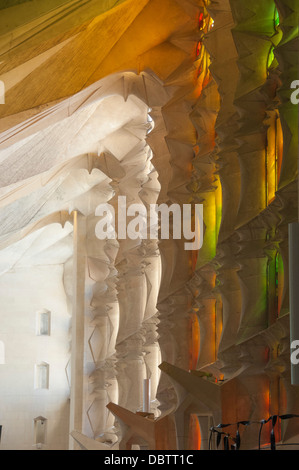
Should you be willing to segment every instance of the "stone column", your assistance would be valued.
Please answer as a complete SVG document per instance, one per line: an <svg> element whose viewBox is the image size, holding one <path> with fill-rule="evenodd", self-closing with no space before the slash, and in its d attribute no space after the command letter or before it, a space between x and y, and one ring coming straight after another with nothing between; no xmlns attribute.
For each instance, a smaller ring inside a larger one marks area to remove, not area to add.
<svg viewBox="0 0 299 470"><path fill-rule="evenodd" d="M86 257L85 252L86 222L85 217L81 215L78 211L74 211L73 216L73 286L72 312L71 361L71 389L70 412L70 432L75 431L82 431L83 403L83 393L84 389L83 385L84 375L84 323L85 301L85 275ZM69 445L69 449L74 450L76 446L75 441L70 436Z"/></svg>

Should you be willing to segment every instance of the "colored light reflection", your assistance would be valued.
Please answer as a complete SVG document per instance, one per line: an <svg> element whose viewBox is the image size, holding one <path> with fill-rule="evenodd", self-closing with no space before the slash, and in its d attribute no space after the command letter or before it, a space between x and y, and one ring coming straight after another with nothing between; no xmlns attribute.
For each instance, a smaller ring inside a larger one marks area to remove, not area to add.
<svg viewBox="0 0 299 470"><path fill-rule="evenodd" d="M216 237L216 242L217 244L219 234L222 217L222 189L220 180L219 175L216 175L217 181L217 188L215 192L215 201L216 221L215 225Z"/></svg>
<svg viewBox="0 0 299 470"><path fill-rule="evenodd" d="M189 369L192 370L196 369L199 355L200 345L200 330L199 321L196 313L192 313L190 317L189 324L189 332L190 332L189 336L190 340L189 351Z"/></svg>
<svg viewBox="0 0 299 470"><path fill-rule="evenodd" d="M275 260L275 284L277 303L277 315L278 317L281 310L283 292L284 284L284 269L283 260L280 254L281 253L277 253Z"/></svg>
<svg viewBox="0 0 299 470"><path fill-rule="evenodd" d="M268 56L267 65L268 70L271 67L275 60L274 50L274 46L271 46Z"/></svg>
<svg viewBox="0 0 299 470"><path fill-rule="evenodd" d="M215 349L216 353L215 354L217 360L217 357L219 346L221 340L223 328L223 305L221 299L220 299L216 301L215 308Z"/></svg>
<svg viewBox="0 0 299 470"><path fill-rule="evenodd" d="M196 57L199 57L202 46L202 42L200 41L199 41L196 48Z"/></svg>
<svg viewBox="0 0 299 470"><path fill-rule="evenodd" d="M203 88L208 84L211 79L210 70L209 72L210 62L210 57L203 44L204 35L210 31L214 24L213 20L204 8L204 12L201 12L198 19L198 26L201 36L196 46L196 61L198 62L195 80L196 80L195 92L195 96L198 97L200 96Z"/></svg>
<svg viewBox="0 0 299 470"><path fill-rule="evenodd" d="M198 25L199 29L202 30L204 25L204 15L202 12L199 14Z"/></svg>
<svg viewBox="0 0 299 470"><path fill-rule="evenodd" d="M274 15L274 27L277 29L278 28L280 24L280 20L279 13L276 7L275 6Z"/></svg>
<svg viewBox="0 0 299 470"><path fill-rule="evenodd" d="M189 437L189 449L192 450L200 450L201 444L201 433L199 421L197 415L193 414L190 415Z"/></svg>
<svg viewBox="0 0 299 470"><path fill-rule="evenodd" d="M277 191L279 182L283 153L283 135L281 123L279 116L276 113L275 116L270 117L270 121L269 126L267 133L267 145L265 161L266 185L266 206L274 200L276 191Z"/></svg>
<svg viewBox="0 0 299 470"><path fill-rule="evenodd" d="M279 182L281 171L282 162L283 156L283 143L284 141L283 136L283 132L280 118L278 116L275 123L276 129L276 139L275 143L276 147L276 189L278 189Z"/></svg>
<svg viewBox="0 0 299 470"><path fill-rule="evenodd" d="M203 244L199 252L197 259L196 270L202 265L209 261L216 255L216 251L219 233L222 217L222 189L220 179L217 174L215 177L215 190L203 194L204 201L203 206L203 216L205 229L203 239Z"/></svg>

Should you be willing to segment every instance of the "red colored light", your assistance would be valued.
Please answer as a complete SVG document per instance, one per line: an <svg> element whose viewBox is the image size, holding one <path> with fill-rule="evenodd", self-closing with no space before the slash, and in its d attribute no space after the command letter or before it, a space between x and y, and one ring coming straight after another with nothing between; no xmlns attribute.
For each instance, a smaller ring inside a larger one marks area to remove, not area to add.
<svg viewBox="0 0 299 470"><path fill-rule="evenodd" d="M203 27L203 22L204 18L203 13L200 13L198 22L199 28L200 29L204 28Z"/></svg>

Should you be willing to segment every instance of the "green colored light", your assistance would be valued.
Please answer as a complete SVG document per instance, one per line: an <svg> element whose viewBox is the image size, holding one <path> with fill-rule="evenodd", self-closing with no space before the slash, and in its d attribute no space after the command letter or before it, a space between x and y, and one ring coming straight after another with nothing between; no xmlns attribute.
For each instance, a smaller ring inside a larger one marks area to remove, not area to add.
<svg viewBox="0 0 299 470"><path fill-rule="evenodd" d="M280 21L279 14L277 8L275 8L274 15L274 21L275 29L277 29L278 25L279 27Z"/></svg>
<svg viewBox="0 0 299 470"><path fill-rule="evenodd" d="M267 67L268 69L270 68L272 64L275 59L274 50L274 46L271 46L271 48L268 55Z"/></svg>

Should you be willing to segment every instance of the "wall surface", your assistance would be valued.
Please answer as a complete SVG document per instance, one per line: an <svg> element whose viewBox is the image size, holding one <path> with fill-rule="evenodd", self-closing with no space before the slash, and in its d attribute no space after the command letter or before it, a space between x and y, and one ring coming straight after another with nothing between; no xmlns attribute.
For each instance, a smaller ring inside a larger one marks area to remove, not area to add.
<svg viewBox="0 0 299 470"><path fill-rule="evenodd" d="M51 266L30 266L13 270L2 275L0 285L1 304L0 309L0 338L5 344L5 364L0 366L0 417L3 430L1 446L3 450L35 450L34 419L41 416L47 419L47 434L44 448L50 450L67 449L68 445L69 410L69 387L66 372L66 368L69 358L69 332L70 318L67 308L65 294L62 281L63 265ZM45 308L51 312L51 330L49 336L42 335L36 336L36 313ZM35 389L35 365L43 362L49 364L49 389Z"/></svg>

